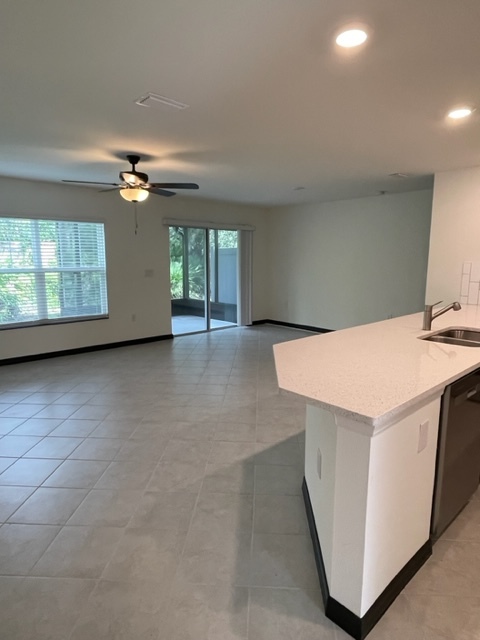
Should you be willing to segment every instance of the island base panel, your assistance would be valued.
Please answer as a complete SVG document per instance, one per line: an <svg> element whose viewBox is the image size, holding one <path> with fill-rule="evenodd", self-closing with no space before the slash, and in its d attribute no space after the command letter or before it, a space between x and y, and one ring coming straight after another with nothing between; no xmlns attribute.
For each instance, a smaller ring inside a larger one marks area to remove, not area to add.
<svg viewBox="0 0 480 640"><path fill-rule="evenodd" d="M362 617L358 616L330 595L324 563L308 489L305 478L304 477L302 488L309 528L313 546L314 554L326 616L350 635L357 640L363 640L373 628L403 589L432 554L432 541L428 539L425 543L393 579L368 610Z"/></svg>

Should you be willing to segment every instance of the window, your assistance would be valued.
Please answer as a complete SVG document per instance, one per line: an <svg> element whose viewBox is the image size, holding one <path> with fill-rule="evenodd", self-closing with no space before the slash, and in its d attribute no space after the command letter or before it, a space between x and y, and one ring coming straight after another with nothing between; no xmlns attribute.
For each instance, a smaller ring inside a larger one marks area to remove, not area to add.
<svg viewBox="0 0 480 640"><path fill-rule="evenodd" d="M108 312L107 301L104 228L103 223L11 218L0 218L0 328L102 317L106 317Z"/></svg>

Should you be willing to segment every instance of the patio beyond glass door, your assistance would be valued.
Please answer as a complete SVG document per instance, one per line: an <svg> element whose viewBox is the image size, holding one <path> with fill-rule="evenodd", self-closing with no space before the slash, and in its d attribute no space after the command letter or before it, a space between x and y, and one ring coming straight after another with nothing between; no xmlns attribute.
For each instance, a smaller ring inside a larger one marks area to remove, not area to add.
<svg viewBox="0 0 480 640"><path fill-rule="evenodd" d="M172 325L174 335L207 330L207 309L206 300L208 300L206 279L207 267L206 263L207 255L207 230L201 228L179 227L170 227L170 258L172 310Z"/></svg>
<svg viewBox="0 0 480 640"><path fill-rule="evenodd" d="M169 226L170 246L171 307L172 317L172 333L178 335L237 325L237 267L238 231L233 231L187 227L177 227Z"/></svg>
<svg viewBox="0 0 480 640"><path fill-rule="evenodd" d="M212 328L237 324L237 294L238 232L234 230L209 229L209 238L210 310L210 323Z"/></svg>

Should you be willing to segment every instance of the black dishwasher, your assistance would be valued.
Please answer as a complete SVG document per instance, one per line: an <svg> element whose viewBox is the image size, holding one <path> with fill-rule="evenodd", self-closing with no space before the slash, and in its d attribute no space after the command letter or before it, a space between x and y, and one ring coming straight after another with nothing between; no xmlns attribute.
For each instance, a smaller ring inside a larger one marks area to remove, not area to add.
<svg viewBox="0 0 480 640"><path fill-rule="evenodd" d="M438 538L464 507L478 487L480 470L480 369L447 386L443 395L439 430L435 486L433 502L431 532L434 539Z"/></svg>

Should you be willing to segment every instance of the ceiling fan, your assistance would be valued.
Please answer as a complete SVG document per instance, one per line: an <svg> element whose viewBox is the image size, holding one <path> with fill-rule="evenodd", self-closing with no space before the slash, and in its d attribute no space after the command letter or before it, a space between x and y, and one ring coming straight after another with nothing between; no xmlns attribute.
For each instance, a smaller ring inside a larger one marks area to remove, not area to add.
<svg viewBox="0 0 480 640"><path fill-rule="evenodd" d="M127 155L126 157L131 166L131 170L127 171L120 171L119 176L121 183L111 183L91 181L67 180L61 180L67 183L87 184L110 185L113 189L106 189L105 191L119 190L120 195L126 200L134 203L146 200L150 193L167 197L176 195L171 189L199 189L198 185L194 183L154 183L148 181L148 174L136 171L136 166L140 160L140 156L136 155Z"/></svg>

